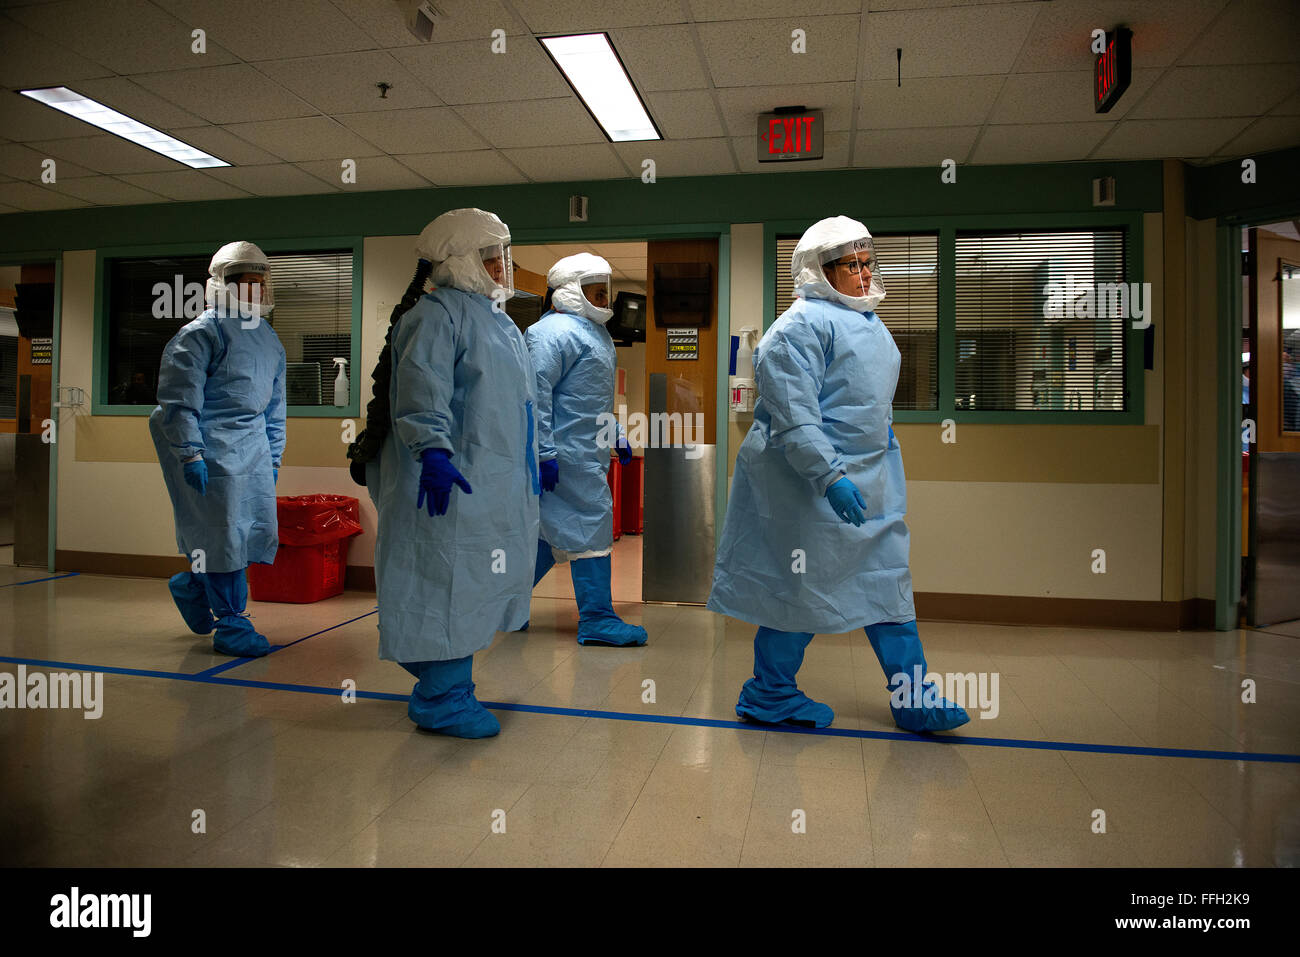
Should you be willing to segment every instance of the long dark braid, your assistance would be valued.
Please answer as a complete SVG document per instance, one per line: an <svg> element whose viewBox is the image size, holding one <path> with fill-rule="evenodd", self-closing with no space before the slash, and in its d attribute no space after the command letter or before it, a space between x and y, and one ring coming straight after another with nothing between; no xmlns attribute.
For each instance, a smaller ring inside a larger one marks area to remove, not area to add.
<svg viewBox="0 0 1300 957"><path fill-rule="evenodd" d="M391 429L390 387L392 372L392 358L391 335L396 322L412 308L423 294L425 282L429 279L433 267L431 262L420 258L413 277L402 298L390 313L390 323L380 355L373 373L373 397L366 407L366 427L349 446L347 452L351 477L358 485L365 486L365 465L378 457L384 441Z"/></svg>

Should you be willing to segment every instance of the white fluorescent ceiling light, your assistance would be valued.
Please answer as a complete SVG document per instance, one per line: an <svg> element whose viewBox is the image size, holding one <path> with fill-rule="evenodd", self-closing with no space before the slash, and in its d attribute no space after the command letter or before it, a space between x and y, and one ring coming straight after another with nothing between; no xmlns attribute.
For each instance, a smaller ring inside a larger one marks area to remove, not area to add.
<svg viewBox="0 0 1300 957"><path fill-rule="evenodd" d="M18 91L23 95L193 168L224 167L230 164L137 121L94 100L65 87L54 87Z"/></svg>
<svg viewBox="0 0 1300 957"><path fill-rule="evenodd" d="M566 79L612 142L658 140L662 138L605 33L540 38L541 43L564 74Z"/></svg>

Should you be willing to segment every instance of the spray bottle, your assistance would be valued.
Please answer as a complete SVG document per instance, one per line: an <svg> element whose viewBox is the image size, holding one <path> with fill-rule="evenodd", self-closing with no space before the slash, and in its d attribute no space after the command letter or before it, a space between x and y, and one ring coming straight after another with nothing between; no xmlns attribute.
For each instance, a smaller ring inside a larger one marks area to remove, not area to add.
<svg viewBox="0 0 1300 957"><path fill-rule="evenodd" d="M735 374L730 381L731 395L731 408L734 413L749 413L753 412L755 398L754 373L752 359L753 349L758 339L758 331L750 327L745 327L740 330L738 347L736 355Z"/></svg>
<svg viewBox="0 0 1300 957"><path fill-rule="evenodd" d="M336 357L332 361L338 368L338 373L334 382L334 392L333 405L346 407L349 403L349 383L345 371L347 359Z"/></svg>

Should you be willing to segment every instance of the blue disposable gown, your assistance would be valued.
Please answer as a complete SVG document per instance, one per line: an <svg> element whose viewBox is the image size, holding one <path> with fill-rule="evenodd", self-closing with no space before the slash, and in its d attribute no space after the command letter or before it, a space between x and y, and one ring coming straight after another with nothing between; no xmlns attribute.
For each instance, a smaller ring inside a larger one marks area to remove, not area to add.
<svg viewBox="0 0 1300 957"><path fill-rule="evenodd" d="M603 550L613 546L612 497L607 481L611 449L597 445L597 438L602 429L597 417L613 409L617 357L612 337L603 325L579 316L550 311L526 330L525 336L536 374L538 440L540 459L558 458L559 478L556 488L541 497L541 537L551 546L572 553Z"/></svg>
<svg viewBox="0 0 1300 957"><path fill-rule="evenodd" d="M879 622L905 622L915 618L908 556L910 539L904 520L906 497L901 451L892 434L892 404L901 358L890 333L874 313L861 313L833 301L799 298L766 333L753 353L758 394L753 424L739 451L707 608L765 627L789 632L842 633ZM867 502L865 523L857 528L840 520L823 493L843 473L853 480Z"/></svg>
<svg viewBox="0 0 1300 957"><path fill-rule="evenodd" d="M252 563L274 563L278 534L273 468L279 468L285 444L285 351L268 321L210 309L182 328L166 345L161 362L157 395L159 403L150 416L149 425L173 507L178 549L188 556L202 548L206 572L234 572ZM210 476L203 496L184 482L182 459L202 453Z"/></svg>
<svg viewBox="0 0 1300 957"><path fill-rule="evenodd" d="M497 631L515 631L528 620L538 533L538 471L533 422L533 371L523 337L508 315L493 311L489 297L442 287L426 296L400 318L392 332L391 428L378 459L367 466L367 485L379 515L375 555L381 658L401 662L442 661L463 658L489 646ZM454 486L446 514L434 517L416 507L423 449L445 448L472 488L471 495Z"/></svg>

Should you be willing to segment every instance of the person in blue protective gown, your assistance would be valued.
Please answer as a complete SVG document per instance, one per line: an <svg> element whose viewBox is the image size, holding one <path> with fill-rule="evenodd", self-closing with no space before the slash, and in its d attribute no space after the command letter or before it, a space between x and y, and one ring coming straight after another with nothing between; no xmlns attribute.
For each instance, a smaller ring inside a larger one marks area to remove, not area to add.
<svg viewBox="0 0 1300 957"><path fill-rule="evenodd" d="M169 588L186 624L197 634L213 633L216 652L239 657L266 655L271 646L247 619L247 564L274 562L278 545L275 483L285 446L285 351L266 317L274 305L269 263L261 249L247 241L225 244L212 258L203 314L183 327L165 347L160 367L156 406L148 422L173 508L178 549L190 559L193 570L172 576Z"/></svg>
<svg viewBox="0 0 1300 957"><path fill-rule="evenodd" d="M499 721L473 696L473 653L489 647L497 631L514 631L527 621L538 530L539 481L534 426L534 374L523 337L503 306L513 293L508 228L494 215L476 208L445 212L426 227L417 241L417 255L432 264L433 292L420 298L391 328L390 429L377 458L366 465L366 484L378 511L375 563L381 659L397 661L417 679L407 710L419 728L468 739L498 734Z"/></svg>
<svg viewBox="0 0 1300 957"><path fill-rule="evenodd" d="M920 681L928 669L916 625L910 574L905 485L900 447L892 432L892 405L901 356L888 330L872 310L884 296L867 227L844 216L816 222L800 239L791 261L797 300L768 330L753 353L758 398L751 427L738 455L707 608L756 624L754 677L744 685L736 709L740 717L767 723L825 727L833 721L833 710L798 691L795 678L814 633L839 633L863 627L886 675L895 724L908 731L950 730L970 720L965 711L937 696L935 687Z"/></svg>
<svg viewBox="0 0 1300 957"><path fill-rule="evenodd" d="M525 337L536 372L538 446L543 493L540 505L541 536L538 542L534 585L559 561L568 562L579 609L579 645L638 646L648 642L645 628L623 622L612 609L611 570L613 499L607 480L610 458L608 428L600 418L612 414L616 373L615 345L605 325L613 314L609 307L611 270L607 261L587 252L559 260L547 274L552 309L526 330ZM620 427L615 444L620 461L625 465L633 454Z"/></svg>

